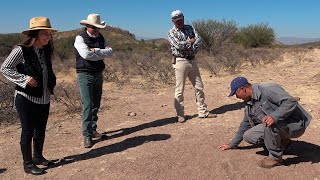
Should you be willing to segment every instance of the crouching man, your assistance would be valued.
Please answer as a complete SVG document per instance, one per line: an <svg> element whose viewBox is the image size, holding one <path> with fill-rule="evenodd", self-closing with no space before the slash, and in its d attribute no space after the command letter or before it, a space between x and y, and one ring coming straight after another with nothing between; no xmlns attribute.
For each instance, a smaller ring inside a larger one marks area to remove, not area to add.
<svg viewBox="0 0 320 180"><path fill-rule="evenodd" d="M237 148L241 141L244 140L251 144L260 144L265 146L269 153L269 156L259 161L258 166L265 168L270 168L283 164L283 151L290 141L291 138L297 138L304 134L305 130L310 123L312 117L301 107L295 98L290 95L279 85L272 83L268 83L250 84L245 77L237 77L231 81L231 90L229 97L235 94L237 98L244 100L246 104L244 117L236 134L229 144L224 144L218 147L222 150L225 150Z"/></svg>

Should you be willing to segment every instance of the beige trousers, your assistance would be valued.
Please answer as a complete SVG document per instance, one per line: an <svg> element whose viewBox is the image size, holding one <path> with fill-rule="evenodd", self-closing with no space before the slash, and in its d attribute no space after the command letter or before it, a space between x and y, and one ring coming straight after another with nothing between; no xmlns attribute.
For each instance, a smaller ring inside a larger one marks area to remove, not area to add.
<svg viewBox="0 0 320 180"><path fill-rule="evenodd" d="M209 111L207 110L207 106L204 101L205 101L205 96L203 90L204 87L201 78L199 70L197 63L195 59L191 60L188 60L184 58L176 58L176 63L173 67L175 68L175 75L176 79L175 96L174 105L178 116L185 116L184 111L184 90L186 82L186 78L188 77L192 84L195 90L196 102L196 103L198 107L198 113L199 117L203 117L209 114Z"/></svg>

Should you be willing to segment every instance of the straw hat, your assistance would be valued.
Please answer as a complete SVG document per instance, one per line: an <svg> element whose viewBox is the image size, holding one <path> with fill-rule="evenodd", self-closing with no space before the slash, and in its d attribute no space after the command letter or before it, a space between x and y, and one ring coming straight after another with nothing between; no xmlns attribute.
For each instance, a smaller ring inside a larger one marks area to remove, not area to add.
<svg viewBox="0 0 320 180"><path fill-rule="evenodd" d="M28 35L30 31L36 30L40 30L44 29L47 30L51 30L53 32L57 32L57 30L52 28L51 25L50 20L46 17L38 16L40 17L34 17L30 19L30 27L29 29L22 32L22 34Z"/></svg>
<svg viewBox="0 0 320 180"><path fill-rule="evenodd" d="M104 28L106 27L106 23L105 22L100 20L100 15L98 14L89 14L87 18L87 20L82 20L81 19L80 24L86 26L86 25L90 25L94 26L98 28Z"/></svg>

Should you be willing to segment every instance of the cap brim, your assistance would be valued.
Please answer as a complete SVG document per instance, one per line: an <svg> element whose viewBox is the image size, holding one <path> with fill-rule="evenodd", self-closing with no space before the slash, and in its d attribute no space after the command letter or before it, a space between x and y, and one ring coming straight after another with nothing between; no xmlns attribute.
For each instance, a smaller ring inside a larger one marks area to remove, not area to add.
<svg viewBox="0 0 320 180"><path fill-rule="evenodd" d="M228 96L229 97L233 96L235 94L236 90L233 90L233 92L232 90Z"/></svg>
<svg viewBox="0 0 320 180"><path fill-rule="evenodd" d="M106 27L106 24L103 20L101 24L92 23L86 20L82 20L81 22L80 20L80 24L84 26L89 25L96 26L94 27L100 28L101 28L101 29Z"/></svg>
<svg viewBox="0 0 320 180"><path fill-rule="evenodd" d="M174 19L173 17L172 20L174 22L175 22L183 19L183 15L182 17L176 18Z"/></svg>
<svg viewBox="0 0 320 180"><path fill-rule="evenodd" d="M23 31L22 30L22 34L27 35L31 32L29 31L40 30L51 30L52 33L54 33L58 31L58 30L51 28L40 27L38 28L34 28Z"/></svg>

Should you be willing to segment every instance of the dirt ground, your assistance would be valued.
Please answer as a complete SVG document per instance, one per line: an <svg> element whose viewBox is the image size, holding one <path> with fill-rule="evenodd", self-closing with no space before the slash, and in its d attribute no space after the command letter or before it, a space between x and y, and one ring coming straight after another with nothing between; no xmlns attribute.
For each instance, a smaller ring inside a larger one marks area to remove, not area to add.
<svg viewBox="0 0 320 180"><path fill-rule="evenodd" d="M119 179L212 179L293 179L316 180L320 179L320 117L319 112L320 96L320 71L318 66L320 62L320 50L314 50L304 56L305 58L302 62L291 54L286 54L283 61L277 63L255 67L244 65L239 75L247 76L251 83L273 81L282 85L289 93L300 98L300 103L314 118L303 136L294 140L293 144L285 152L284 158L287 165L268 169L259 168L256 163L266 155L262 148L253 147L243 142L240 149L221 151L216 147L231 140L237 130L243 115L243 103L234 97L228 98L229 84L232 78L237 75L224 75L210 77L206 72L202 71L202 76L205 86L206 102L212 113L216 113L219 117L212 119L198 119L193 89L189 83L185 92L186 113L192 118L185 123L176 123L173 103L174 87L149 92L145 90L140 90L127 88L119 89L111 84L105 84L102 105L110 107L101 109L99 113L98 130L106 134L107 138L95 143L91 149L85 149L82 143L80 114L71 114L51 113L48 121L46 139L44 150L45 157L56 160L55 166L47 170L46 174L39 176L28 175L23 172L21 155L19 145L21 128L19 124L8 126L0 126L0 142L1 146L0 159L0 179L12 180L23 179L108 179L112 180ZM135 112L137 116L127 116L127 112Z"/></svg>

